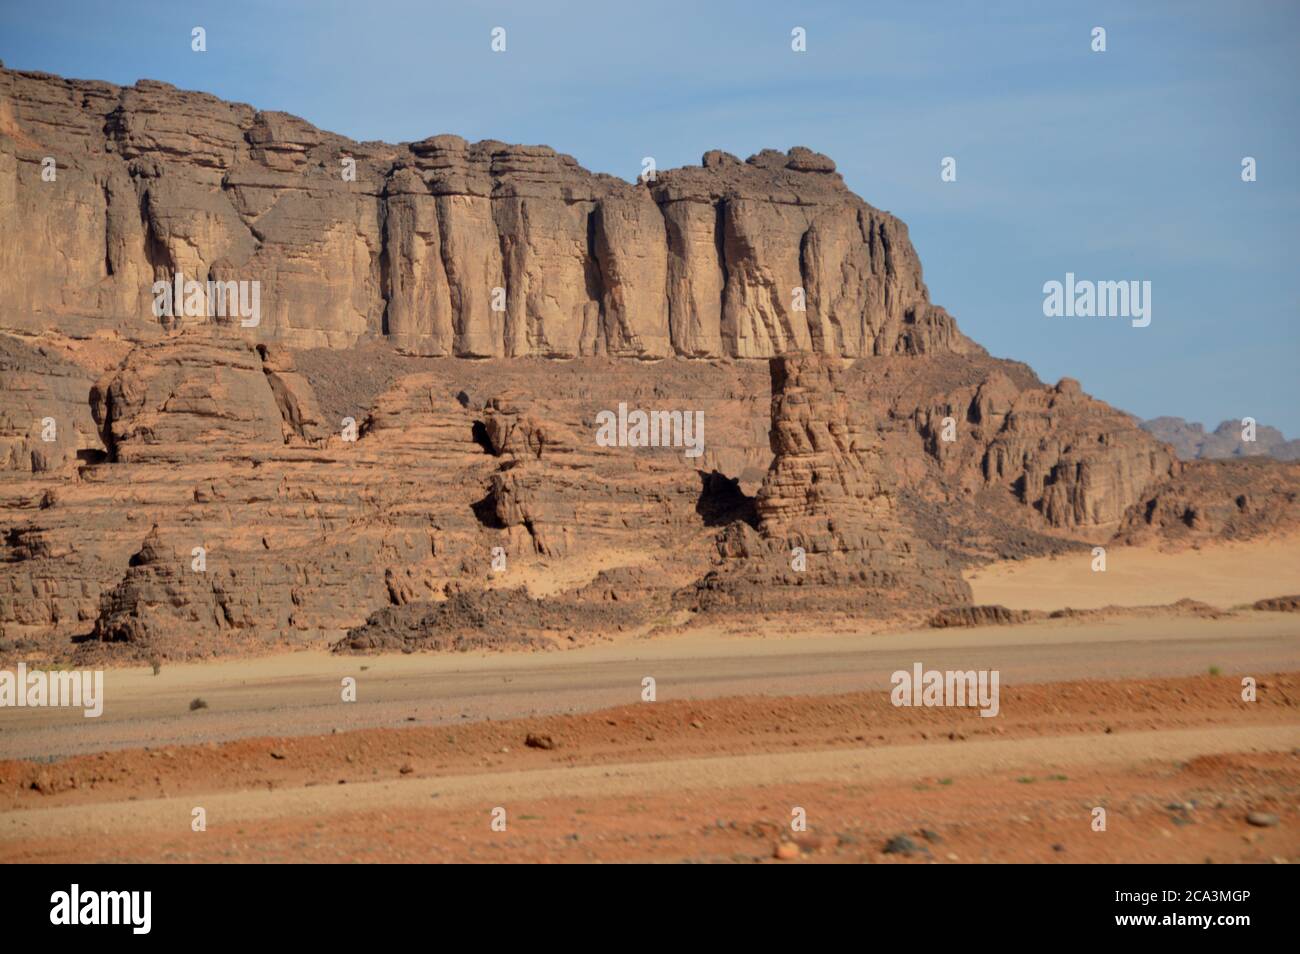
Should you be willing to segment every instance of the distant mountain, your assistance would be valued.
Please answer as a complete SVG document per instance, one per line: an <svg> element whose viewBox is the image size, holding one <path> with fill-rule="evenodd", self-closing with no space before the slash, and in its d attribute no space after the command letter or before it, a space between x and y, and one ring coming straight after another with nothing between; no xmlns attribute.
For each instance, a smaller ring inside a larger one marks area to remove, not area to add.
<svg viewBox="0 0 1300 954"><path fill-rule="evenodd" d="M1164 416L1142 422L1141 427L1156 438L1173 446L1179 458L1184 460L1266 456L1281 460L1300 460L1300 439L1287 440L1280 430L1257 423L1254 442L1242 441L1242 424L1240 420L1225 420L1212 432L1207 433L1202 424L1175 417Z"/></svg>

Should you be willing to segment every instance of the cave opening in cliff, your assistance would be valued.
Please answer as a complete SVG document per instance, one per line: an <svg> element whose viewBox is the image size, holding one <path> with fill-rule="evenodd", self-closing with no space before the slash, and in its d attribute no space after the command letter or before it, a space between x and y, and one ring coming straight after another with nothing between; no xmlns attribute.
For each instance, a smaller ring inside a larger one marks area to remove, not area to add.
<svg viewBox="0 0 1300 954"><path fill-rule="evenodd" d="M698 471L702 484L695 508L707 527L725 526L738 521L757 528L758 520L754 497L744 493L740 486L739 478L732 478L714 469L710 472Z"/></svg>
<svg viewBox="0 0 1300 954"><path fill-rule="evenodd" d="M473 421L471 434L473 442L480 446L485 453L495 456L499 456L497 451L494 447L488 434L485 423L480 420Z"/></svg>
<svg viewBox="0 0 1300 954"><path fill-rule="evenodd" d="M471 509L480 525L485 528L495 530L506 530L506 525L497 513L494 492L490 489L482 498L471 504Z"/></svg>

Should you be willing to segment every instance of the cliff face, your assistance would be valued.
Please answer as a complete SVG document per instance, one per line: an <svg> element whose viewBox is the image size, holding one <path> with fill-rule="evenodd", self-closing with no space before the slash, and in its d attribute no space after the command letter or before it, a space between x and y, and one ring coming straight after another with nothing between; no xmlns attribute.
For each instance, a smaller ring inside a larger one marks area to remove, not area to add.
<svg viewBox="0 0 1300 954"><path fill-rule="evenodd" d="M970 591L954 561L922 540L899 511L897 477L882 453L876 431L848 401L837 359L822 355L795 355L771 359L770 466L754 499L754 525L734 520L718 538L718 567L676 595L677 604L696 609L738 608L744 611L782 609L888 612L970 602Z"/></svg>
<svg viewBox="0 0 1300 954"><path fill-rule="evenodd" d="M1147 436L1129 416L1083 393L1078 381L1066 377L1051 388L1017 388L1007 375L996 369L978 384L960 388L913 412L914 425L925 440L926 449L948 475L972 490L984 487L1003 487L1056 528L1112 527L1123 518L1126 510L1148 487L1177 475L1180 466L1171 449ZM943 421L952 421L951 440L944 441Z"/></svg>
<svg viewBox="0 0 1300 954"><path fill-rule="evenodd" d="M674 617L674 608L884 616L968 603L960 568L978 560L1080 551L1117 530L1173 538L1185 523L1200 537L1253 535L1272 526L1254 515L1295 500L1295 468L1252 469L1255 489L1226 496L1226 470L1182 471L1170 449L1068 379L1047 387L1026 366L986 355L928 297L904 224L848 193L829 159L801 148L739 160L720 152L639 185L589 173L553 150L439 137L412 144L354 143L289 117L146 81L129 88L0 70L0 553L0 654L185 656L334 640L344 650L551 643L561 631L581 640ZM153 283L186 279L259 283L259 318L155 315ZM699 416L701 447L599 441L598 421L620 407Z"/></svg>
<svg viewBox="0 0 1300 954"><path fill-rule="evenodd" d="M805 149L761 153L744 162L719 151L705 154L703 166L667 171L640 185L592 173L552 149L439 136L408 144L356 143L295 118L146 80L129 87L0 69L0 233L0 270L8 284L0 308L0 330L113 328L130 340L146 340L176 326L233 319L155 317L153 283L182 273L188 280L260 282L260 325L241 332L254 341L343 349L366 337L383 337L413 355L475 357L615 355L636 357L765 357L796 350L856 356L972 350L947 313L931 304L905 225L848 192L830 159Z"/></svg>

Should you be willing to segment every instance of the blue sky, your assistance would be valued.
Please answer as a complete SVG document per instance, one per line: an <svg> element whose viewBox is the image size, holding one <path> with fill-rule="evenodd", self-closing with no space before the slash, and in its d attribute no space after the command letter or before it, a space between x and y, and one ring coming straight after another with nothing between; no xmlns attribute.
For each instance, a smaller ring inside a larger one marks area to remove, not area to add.
<svg viewBox="0 0 1300 954"><path fill-rule="evenodd" d="M633 179L648 154L663 168L695 162L711 147L747 156L761 149L805 145L833 156L853 191L908 222L934 299L954 313L964 331L996 354L1026 361L1047 381L1072 375L1091 393L1144 417L1172 414L1209 423L1247 415L1300 436L1300 292L1298 285L1300 4L1292 2L813 2L482 2L130 2L0 2L0 58L9 66L127 84L146 77L305 117L318 126L359 139L412 140L438 133L552 145L592 169ZM1140 330L1121 320L1045 318L1042 285L1069 271L1084 279L1152 281L1152 323ZM1258 182L1241 182L1241 157L1257 158ZM490 30L507 28L507 53L490 51ZM957 158L957 182L940 182L940 160ZM193 26L207 29L208 52L189 49ZM1107 29L1107 52L1090 51L1090 30ZM790 51L790 31L807 30L807 53Z"/></svg>

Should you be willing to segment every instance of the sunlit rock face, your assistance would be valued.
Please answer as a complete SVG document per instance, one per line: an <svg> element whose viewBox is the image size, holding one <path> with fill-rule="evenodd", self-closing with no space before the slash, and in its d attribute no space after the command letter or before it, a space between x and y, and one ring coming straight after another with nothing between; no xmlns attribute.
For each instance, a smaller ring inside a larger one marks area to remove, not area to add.
<svg viewBox="0 0 1300 954"><path fill-rule="evenodd" d="M746 161L711 151L699 167L667 170L634 184L591 173L553 149L441 135L407 144L359 143L317 129L300 119L145 80L129 87L0 69L0 222L6 235L24 237L0 246L0 270L7 278L0 328L34 331L58 322L69 328L112 328L137 341L174 326L230 317L156 315L154 281L257 281L260 295L258 323L244 330L255 341L343 349L366 337L381 337L413 355L473 357L613 355L649 359L671 356L763 358L797 350L857 357L971 349L947 313L931 304L905 225L847 191L831 160L804 148L762 152Z"/></svg>

